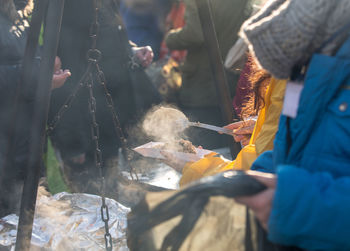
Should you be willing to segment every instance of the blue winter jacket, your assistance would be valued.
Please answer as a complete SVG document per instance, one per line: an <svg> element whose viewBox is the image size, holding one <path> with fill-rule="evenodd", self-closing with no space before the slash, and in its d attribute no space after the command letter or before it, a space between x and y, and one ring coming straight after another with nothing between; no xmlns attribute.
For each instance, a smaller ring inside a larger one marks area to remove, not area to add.
<svg viewBox="0 0 350 251"><path fill-rule="evenodd" d="M159 23L159 19L155 10L144 13L139 13L135 11L131 8L128 8L122 0L120 3L120 12L126 27L129 40L130 40L138 46L150 46L154 53L154 60L157 60L159 56L161 44L164 34L160 27ZM163 1L157 1L157 4L161 5Z"/></svg>
<svg viewBox="0 0 350 251"><path fill-rule="evenodd" d="M275 172L278 177L277 187L269 222L269 239L277 244L297 246L307 250L350 250L350 38L342 47L334 57L317 54L312 57L304 82L304 86L300 99L297 117L293 119L281 116L278 133L275 140L273 152L267 152L260 156L253 165L253 169L268 172Z"/></svg>

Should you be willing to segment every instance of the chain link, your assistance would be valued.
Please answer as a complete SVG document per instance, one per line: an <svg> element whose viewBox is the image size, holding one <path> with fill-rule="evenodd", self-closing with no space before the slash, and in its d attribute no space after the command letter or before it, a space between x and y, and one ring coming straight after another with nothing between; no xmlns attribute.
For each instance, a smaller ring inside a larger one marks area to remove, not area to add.
<svg viewBox="0 0 350 251"><path fill-rule="evenodd" d="M67 99L63 105L59 110L57 114L56 114L54 118L48 126L46 131L46 135L49 136L51 135L53 131L56 127L58 123L63 116L66 111L71 107L73 102L75 99L76 95L83 85L83 83L79 83L78 85L72 93Z"/></svg>
<svg viewBox="0 0 350 251"><path fill-rule="evenodd" d="M96 119L96 114L97 110L96 105L96 100L93 91L94 80L96 80L101 87L102 85L106 101L106 102L112 116L115 131L121 143L122 152L126 159L126 164L129 170L132 179L138 180L137 174L134 171L130 164L131 154L127 146L127 141L125 137L116 111L114 107L114 103L112 97L107 88L105 76L98 63L102 57L101 53L97 48L97 40L100 26L98 20L99 10L102 4L101 0L93 0L94 16L90 27L89 34L91 41L91 46L86 55L88 65L86 70L78 84L62 106L53 120L49 125L47 131L47 135L50 135L57 125L64 114L72 105L79 91L85 86L88 90L89 95L88 100L89 111L91 118L91 136L95 146L95 151L94 155L95 165L99 172L100 184L100 190L102 201L100 212L101 212L101 219L104 223L105 229L105 233L104 237L106 250L111 251L113 248L113 242L112 237L109 231L109 210L107 205L105 196L106 192L106 184L103 172L103 161L99 143L99 126ZM131 57L129 63L129 68L134 69L140 66L133 56Z"/></svg>
<svg viewBox="0 0 350 251"><path fill-rule="evenodd" d="M88 79L86 83L86 87L88 88L89 96L89 110L91 117L91 133L92 139L95 144L95 165L99 170L101 186L100 189L102 199L101 212L101 218L104 223L105 227L105 246L107 251L111 251L113 246L112 243L112 239L109 230L109 213L108 208L106 204L105 196L106 190L105 181L102 168L102 153L100 149L99 142L99 126L96 120L96 100L93 93L93 77L91 72Z"/></svg>
<svg viewBox="0 0 350 251"><path fill-rule="evenodd" d="M88 62L88 66L79 83L75 88L72 93L67 99L64 104L59 110L57 114L49 125L46 134L50 135L57 125L64 114L72 105L78 92L83 86L87 87L89 95L88 105L89 103L89 112L91 116L91 136L95 146L95 153L94 155L95 165L99 172L100 180L100 191L102 200L101 211L101 219L104 223L105 231L104 240L105 238L105 247L107 251L112 251L113 247L113 242L112 237L109 231L109 212L105 197L106 191L105 179L103 173L102 153L99 144L99 126L96 120L96 100L93 93L93 70L92 66L96 66L101 58L101 52L96 48L99 29L98 16L100 0L93 0L94 14L93 22L91 24L89 33L91 40L91 48L87 51L86 56ZM120 140L125 144L125 138ZM97 72L102 75L101 70Z"/></svg>
<svg viewBox="0 0 350 251"><path fill-rule="evenodd" d="M54 118L48 126L46 132L47 136L50 136L65 113L72 105L77 95L80 90L84 85L84 83L86 80L90 71L91 71L91 64L90 62L85 72L78 83L79 83L74 89L73 91L66 100L57 113Z"/></svg>
<svg viewBox="0 0 350 251"><path fill-rule="evenodd" d="M117 113L114 107L114 103L112 97L107 88L106 83L105 76L103 72L100 68L98 64L97 63L95 64L97 75L97 80L102 87L104 92L107 104L108 107L112 116L115 131L120 140L123 154L126 158L126 164L132 179L133 181L134 179L138 180L138 178L137 174L134 170L130 164L131 158L131 154L127 147L127 141L121 128L120 122L118 118Z"/></svg>
<svg viewBox="0 0 350 251"><path fill-rule="evenodd" d="M109 213L107 205L106 206L105 195L106 189L105 180L102 169L102 154L99 145L99 128L98 124L96 120L96 100L93 94L93 87L92 89L93 82L93 78L91 73L90 75L90 80L87 85L89 92L89 105L92 122L91 125L92 139L95 143L95 164L99 171L101 183L101 195L102 199L101 212L101 218L104 223L105 227L105 233L104 237L105 241L105 247L107 251L111 251L113 247L112 238L109 231ZM89 64L93 64L96 66L101 57L101 52L96 49L97 44L97 40L99 29L98 17L99 11L100 6L97 5L101 3L101 0L93 0L94 14L94 20L90 28L91 47L87 54L87 59Z"/></svg>

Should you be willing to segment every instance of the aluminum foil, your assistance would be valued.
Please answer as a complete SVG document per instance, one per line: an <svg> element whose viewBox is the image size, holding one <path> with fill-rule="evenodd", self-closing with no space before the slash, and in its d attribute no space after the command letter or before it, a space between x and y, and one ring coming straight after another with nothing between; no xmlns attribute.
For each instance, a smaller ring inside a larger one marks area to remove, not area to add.
<svg viewBox="0 0 350 251"><path fill-rule="evenodd" d="M33 229L31 245L34 250L84 250L88 251L105 250L105 245L104 236L105 232L104 225L100 215L101 197L87 194L78 194L60 193L53 196L43 195L38 197ZM109 214L110 218L109 223L110 233L113 239L113 250L123 251L128 250L126 242L127 216L130 209L111 199L106 199L106 203L109 209ZM2 246L8 247L9 250L14 247L16 239L18 216L14 215L8 215L0 220L0 251Z"/></svg>
<svg viewBox="0 0 350 251"><path fill-rule="evenodd" d="M162 187L168 189L172 189L174 190L179 189L179 181L181 177L181 174L176 171L172 168L162 163L154 163L154 168L147 170L147 173L137 172L138 180L141 182L155 186ZM129 172L122 172L123 176L130 180L132 179Z"/></svg>

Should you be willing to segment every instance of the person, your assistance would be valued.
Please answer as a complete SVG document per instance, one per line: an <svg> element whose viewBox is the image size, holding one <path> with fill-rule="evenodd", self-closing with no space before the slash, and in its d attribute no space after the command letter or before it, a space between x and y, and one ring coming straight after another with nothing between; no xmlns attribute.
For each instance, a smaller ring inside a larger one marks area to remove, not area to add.
<svg viewBox="0 0 350 251"><path fill-rule="evenodd" d="M239 198L238 201L249 206L267 231L269 240L280 245L295 246L304 250L350 250L350 221L348 215L350 208L349 197L350 182L349 173L350 153L348 144L350 139L349 114L349 72L350 39L349 28L350 1L289 0L287 1L271 1L256 15L243 24L241 34L262 67L276 77L293 79L287 84L283 113L280 119L278 132L274 144L274 151L262 154L254 163L252 169L257 170L251 174L268 187L265 191L254 196ZM293 97L300 96L299 102Z"/></svg>
<svg viewBox="0 0 350 251"><path fill-rule="evenodd" d="M20 79L23 66L22 64L29 26L28 19L33 7L33 2L29 0L25 1L0 0L0 96L0 185L0 218L11 213L18 213L22 185L26 173L25 169L28 157L29 148L29 133L31 122L31 118L33 111L33 106L35 95L35 81L32 82L27 86L22 86L22 94L17 103L18 119L15 127L14 138L14 151L8 153L8 136L14 111L11 109L14 105L13 100L15 99L17 86L20 84ZM52 89L61 87L70 75L68 70L63 71L61 68L61 62L59 58L56 58L53 78L52 83ZM39 65L39 55L37 55L34 64L34 72L37 72ZM6 160L11 162L5 166ZM37 76L32 76L36 81Z"/></svg>
<svg viewBox="0 0 350 251"><path fill-rule="evenodd" d="M166 35L165 40L167 47L171 50L187 50L187 54L185 62L180 68L182 75L182 85L179 91L178 98L178 104L180 108L190 120L195 121L222 126L223 122L220 110L218 97L216 94L216 89L210 66L210 61L204 39L195 0L184 1L186 7L185 14L185 26L179 29L173 29ZM217 35L220 51L222 55L226 54L237 38L237 33L244 20L250 15L251 9L251 1L243 0L230 1L226 0L216 0L211 2L213 21ZM190 141L197 145L201 144L205 148L213 149L226 146L224 136L217 133L194 129L189 129L188 133ZM228 82L233 93L238 76L226 71Z"/></svg>
<svg viewBox="0 0 350 251"><path fill-rule="evenodd" d="M168 33L170 30L175 29L182 28L185 24L185 18L184 20L185 12L185 5L183 1L174 1L168 14L166 17L165 22L165 33ZM186 50L169 50L165 43L165 38L164 36L161 45L159 59L162 60L169 58L173 60L178 63L179 63L183 62L186 56L187 52Z"/></svg>
<svg viewBox="0 0 350 251"><path fill-rule="evenodd" d="M118 3L114 0L103 0L99 9L99 29L97 41L97 49L101 51L101 58L99 64L105 76L107 89L111 95L120 124L125 136L128 128L132 126L138 116L154 104L161 102L161 98L144 72L144 68L152 62L153 54L149 47L137 47L129 42L125 28L118 10ZM75 183L77 186L74 191L85 191L91 187L87 181L96 176L98 171L94 164L94 155L95 147L92 141L90 128L91 120L88 108L88 91L84 87L77 95L71 106L62 117L51 135L52 143L61 154L66 170L66 175L71 183ZM89 36L90 26L93 20L93 0L74 0L65 2L58 51L58 55L62 60L65 68L69 68L73 74L69 81L52 95L49 116L51 122L57 113L78 83L87 66L86 54L91 46L91 41ZM96 116L99 127L99 142L104 163L116 157L121 146L121 141L116 134L111 113L106 103L106 98L101 86L96 83L93 87L97 107ZM130 67L136 60L139 64L135 67Z"/></svg>
<svg viewBox="0 0 350 251"><path fill-rule="evenodd" d="M246 120L230 124L225 127L234 132L234 140L241 143L244 147L238 154L234 161L227 160L218 155L214 152L195 162L182 162L174 159L174 156L168 156L167 163L175 168L183 174L179 182L182 187L203 177L209 176L229 170L249 170L255 159L265 151L273 149L273 142L278 126L278 118L281 113L286 82L285 80L278 80L273 78L263 70L258 69L257 66L252 63L250 64L251 72L249 79L251 85L250 89L254 89L253 93L245 104L243 104L242 117L246 117ZM249 116L259 113L257 120L248 119Z"/></svg>
<svg viewBox="0 0 350 251"><path fill-rule="evenodd" d="M162 39L163 41L165 27L164 26L166 13L170 12L171 1L159 1L155 0L147 1L138 1L124 0L120 2L120 13L124 21L128 36L129 39L139 46L150 46L154 54L154 59L155 61L159 59L161 45Z"/></svg>

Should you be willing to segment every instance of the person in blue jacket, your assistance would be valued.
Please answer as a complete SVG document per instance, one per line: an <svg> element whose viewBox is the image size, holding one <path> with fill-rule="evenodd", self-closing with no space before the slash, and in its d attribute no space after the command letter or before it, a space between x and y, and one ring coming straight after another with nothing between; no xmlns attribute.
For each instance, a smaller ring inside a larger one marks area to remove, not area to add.
<svg viewBox="0 0 350 251"><path fill-rule="evenodd" d="M268 187L265 191L254 196L239 198L238 201L249 206L267 232L269 240L279 245L299 247L303 250L350 250L350 123L350 2L345 0L334 1L320 0L293 0L279 1L271 1L258 13L242 25L241 34L249 45L260 65L276 77L292 79L287 85L283 110L274 145L274 150L261 155L253 165L251 174Z"/></svg>
<svg viewBox="0 0 350 251"><path fill-rule="evenodd" d="M154 54L154 60L158 60L162 41L164 37L165 29L165 21L166 15L170 10L172 1L163 0L139 1L122 0L120 3L120 13L122 17L126 27L128 38L132 41L139 46L150 46Z"/></svg>

